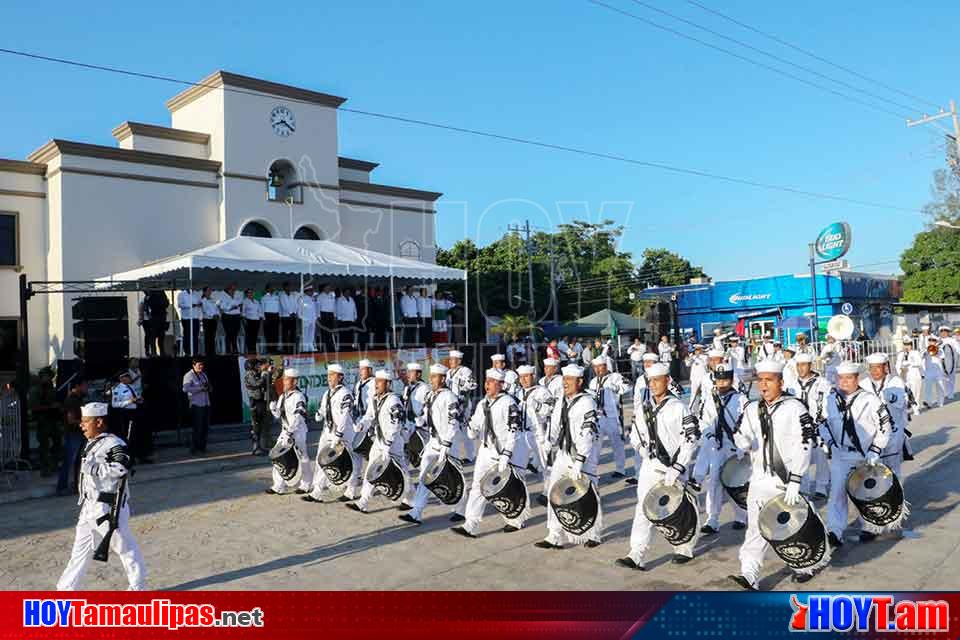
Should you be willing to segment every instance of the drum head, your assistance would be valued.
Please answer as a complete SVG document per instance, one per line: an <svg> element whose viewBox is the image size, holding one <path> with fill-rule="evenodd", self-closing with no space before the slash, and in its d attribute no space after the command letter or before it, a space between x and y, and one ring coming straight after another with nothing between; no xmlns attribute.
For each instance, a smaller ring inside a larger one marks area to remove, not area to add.
<svg viewBox="0 0 960 640"><path fill-rule="evenodd" d="M668 486L661 481L654 485L648 492L643 501L643 509L646 516L650 521L656 523L664 520L678 511L684 499L684 487L678 482Z"/></svg>
<svg viewBox="0 0 960 640"><path fill-rule="evenodd" d="M481 479L481 494L488 500L502 491L509 483L512 476L509 465L506 470L502 472L495 466L488 470Z"/></svg>
<svg viewBox="0 0 960 640"><path fill-rule="evenodd" d="M786 505L785 496L781 494L769 500L761 509L758 520L760 532L763 538L769 542L776 542L788 540L798 533L804 526L810 516L810 508L806 500L802 499L793 506Z"/></svg>
<svg viewBox="0 0 960 640"><path fill-rule="evenodd" d="M285 443L278 441L271 449L268 455L271 460L281 459L288 451L292 450L295 446L293 442Z"/></svg>
<svg viewBox="0 0 960 640"><path fill-rule="evenodd" d="M365 479L372 484L375 484L377 480L381 477L389 465L391 461L389 457L380 457L369 462L365 475Z"/></svg>
<svg viewBox="0 0 960 640"><path fill-rule="evenodd" d="M445 467L446 459L438 456L424 471L423 483L426 485L433 483L442 473Z"/></svg>
<svg viewBox="0 0 960 640"><path fill-rule="evenodd" d="M584 477L578 480L564 476L555 482L549 493L549 500L552 505L556 507L562 507L579 502L590 490L591 484L588 478Z"/></svg>
<svg viewBox="0 0 960 640"><path fill-rule="evenodd" d="M883 498L890 490L894 483L894 473L886 466L880 463L873 466L863 464L852 471L847 478L846 488L848 493L854 500L862 502L872 502Z"/></svg>
<svg viewBox="0 0 960 640"><path fill-rule="evenodd" d="M321 447L318 452L318 461L321 466L328 466L345 453L345 448L342 443L338 442L335 444L327 444Z"/></svg>
<svg viewBox="0 0 960 640"><path fill-rule="evenodd" d="M728 489L736 489L749 485L752 472L752 465L749 455L744 455L739 461L736 456L732 456L722 465L720 473L720 480L722 485Z"/></svg>

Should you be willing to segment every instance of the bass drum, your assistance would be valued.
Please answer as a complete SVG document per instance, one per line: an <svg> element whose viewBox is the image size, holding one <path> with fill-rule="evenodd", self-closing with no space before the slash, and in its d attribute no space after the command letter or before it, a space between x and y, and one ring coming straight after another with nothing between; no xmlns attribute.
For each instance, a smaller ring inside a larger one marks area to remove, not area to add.
<svg viewBox="0 0 960 640"><path fill-rule="evenodd" d="M527 507L528 497L526 486L524 482L512 467L508 465L507 470L500 472L496 466L487 471L481 479L481 493L485 499L491 503L498 512L508 519L513 519L519 517Z"/></svg>
<svg viewBox="0 0 960 640"><path fill-rule="evenodd" d="M881 533L899 528L908 512L908 507L905 502L902 487L899 480L890 468L879 463L873 466L864 464L851 471L847 478L846 487L847 493L859 512L864 522L864 529L873 533Z"/></svg>
<svg viewBox="0 0 960 640"><path fill-rule="evenodd" d="M374 439L372 428L368 428L365 432L356 434L353 441L352 448L355 453L365 459L369 459L370 452Z"/></svg>
<svg viewBox="0 0 960 640"><path fill-rule="evenodd" d="M415 430L405 445L404 449L410 468L419 468L425 446L423 439L418 430Z"/></svg>
<svg viewBox="0 0 960 640"><path fill-rule="evenodd" d="M720 482L731 499L742 509L747 509L747 497L749 489L749 483L752 472L752 465L749 455L744 455L739 461L735 455L727 459L722 466L720 472Z"/></svg>
<svg viewBox="0 0 960 640"><path fill-rule="evenodd" d="M375 460L371 460L366 470L365 479L382 492L385 497L392 501L396 501L403 495L406 481L405 475L398 464L389 455Z"/></svg>
<svg viewBox="0 0 960 640"><path fill-rule="evenodd" d="M668 486L660 481L649 490L643 501L644 514L671 545L678 546L690 542L698 532L699 524L699 512L694 497L678 482Z"/></svg>
<svg viewBox="0 0 960 640"><path fill-rule="evenodd" d="M353 464L350 453L342 443L339 442L333 445L327 444L323 446L318 450L317 459L318 464L333 485L339 486L347 482L353 474Z"/></svg>
<svg viewBox="0 0 960 640"><path fill-rule="evenodd" d="M302 475L300 460L299 451L294 442L290 442L282 444L279 440L270 451L268 455L275 469L288 487L293 487L298 486Z"/></svg>
<svg viewBox="0 0 960 640"><path fill-rule="evenodd" d="M758 517L760 534L771 546L788 567L795 570L809 573L826 565L830 557L830 548L827 542L827 531L822 521L808 501L802 498L798 503L792 506L787 505L783 494L779 494L768 501L762 508Z"/></svg>
<svg viewBox="0 0 960 640"><path fill-rule="evenodd" d="M549 499L550 505L563 529L574 536L581 536L591 529L596 523L599 511L599 497L595 488L589 478L585 477L578 480L568 476L563 476L555 482L549 493Z"/></svg>
<svg viewBox="0 0 960 640"><path fill-rule="evenodd" d="M442 458L437 458L424 472L423 483L444 505L455 505L462 500L465 490L465 481L462 471L447 455Z"/></svg>

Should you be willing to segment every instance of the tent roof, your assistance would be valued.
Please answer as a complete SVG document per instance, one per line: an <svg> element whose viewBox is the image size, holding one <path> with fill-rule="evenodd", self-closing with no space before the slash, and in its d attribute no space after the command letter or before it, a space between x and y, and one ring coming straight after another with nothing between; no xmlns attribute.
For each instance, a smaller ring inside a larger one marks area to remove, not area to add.
<svg viewBox="0 0 960 640"><path fill-rule="evenodd" d="M609 328L614 321L620 330L629 329L647 328L648 324L645 320L620 312L607 308L588 315L572 322L571 324L584 325L601 325Z"/></svg>
<svg viewBox="0 0 960 640"><path fill-rule="evenodd" d="M195 282L210 284L222 283L238 277L237 272L324 277L337 277L354 279L371 278L391 278L413 280L463 280L467 276L465 271L349 246L334 241L247 237L241 236L196 250L147 264L141 267L99 278L104 284L113 281L168 280L185 281L192 277Z"/></svg>

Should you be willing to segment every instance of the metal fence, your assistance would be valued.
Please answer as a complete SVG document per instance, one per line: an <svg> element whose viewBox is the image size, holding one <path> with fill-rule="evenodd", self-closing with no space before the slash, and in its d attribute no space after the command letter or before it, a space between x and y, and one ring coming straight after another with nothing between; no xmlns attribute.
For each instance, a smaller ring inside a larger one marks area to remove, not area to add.
<svg viewBox="0 0 960 640"><path fill-rule="evenodd" d="M835 348L843 360L860 363L864 362L866 357L874 353L882 352L893 358L901 347L892 340L867 340L865 341L842 341L835 344ZM828 343L825 341L821 341L812 344L818 356L821 355L825 347Z"/></svg>
<svg viewBox="0 0 960 640"><path fill-rule="evenodd" d="M0 470L9 485L12 486L12 480L20 470L29 468L29 463L20 458L21 443L20 407L17 393L9 390L0 395Z"/></svg>

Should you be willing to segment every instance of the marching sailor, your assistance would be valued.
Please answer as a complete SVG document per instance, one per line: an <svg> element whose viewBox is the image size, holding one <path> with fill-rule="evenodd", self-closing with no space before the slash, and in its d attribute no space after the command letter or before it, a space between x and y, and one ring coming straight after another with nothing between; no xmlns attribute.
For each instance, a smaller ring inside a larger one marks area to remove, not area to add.
<svg viewBox="0 0 960 640"><path fill-rule="evenodd" d="M705 401L711 396L714 386L715 374L732 368L725 361L725 353L715 350L710 350L707 355L708 356L707 365L708 369L707 374L701 379L698 388L691 387L691 392L692 396L689 407L692 413L697 417L701 414ZM741 383L738 375L734 371L733 383L733 387L739 389Z"/></svg>
<svg viewBox="0 0 960 640"><path fill-rule="evenodd" d="M460 402L461 416L472 415L472 395L476 390L478 386L470 368L462 365L463 352L456 350L450 350L448 357L447 385L453 393L457 395ZM464 454L463 459L467 462L473 461L475 457L475 443L467 436L462 439ZM455 448L455 454L459 452Z"/></svg>
<svg viewBox="0 0 960 640"><path fill-rule="evenodd" d="M643 371L642 375L638 377L634 385L633 396L634 409L637 409L645 396L649 394L648 387L648 376L647 372L652 365L659 362L658 355L654 353L645 353L642 358ZM668 377L668 387L671 393L679 397L683 394L683 390L681 386L672 379L672 377Z"/></svg>
<svg viewBox="0 0 960 640"><path fill-rule="evenodd" d="M942 325L939 329L941 349L941 354L943 359L945 396L948 400L953 398L955 390L958 350L960 350L960 345L952 336L950 327Z"/></svg>
<svg viewBox="0 0 960 640"><path fill-rule="evenodd" d="M562 368L564 396L555 403L550 419L547 443L549 450L555 452L550 474L550 488L563 477L569 476L578 481L586 475L596 491L598 481L599 431L596 419L596 405L593 395L583 392L583 368L572 364ZM598 510L594 526L582 536L572 536L564 530L553 508L548 506L546 538L533 544L538 548L551 549L561 549L565 540L591 548L597 547L601 543L602 527L602 505L598 499Z"/></svg>
<svg viewBox="0 0 960 640"><path fill-rule="evenodd" d="M563 395L563 382L562 377L558 372L558 361L552 358L547 358L543 360L544 376L540 378L539 385L546 387L553 397L559 400Z"/></svg>
<svg viewBox="0 0 960 640"><path fill-rule="evenodd" d="M669 374L666 364L654 364L647 369L650 394L634 418L630 436L631 442L643 460L639 473L637 489L637 502L631 531L629 555L615 561L618 566L645 571L644 556L650 544L654 526L643 511L643 503L649 491L660 481L669 486L685 482L700 436L697 420L683 403L668 390ZM673 563L682 564L691 560L698 536L696 532L689 542L674 547Z"/></svg>
<svg viewBox="0 0 960 640"><path fill-rule="evenodd" d="M468 425L468 432L472 438L479 438L480 442L467 504L464 524L453 528L452 532L474 539L482 519L486 501L481 492L481 480L488 470L496 466L501 473L511 465L523 481L528 455L525 438L521 434L520 413L515 397L503 391L504 375L502 369L492 368L486 371L484 387L487 396L478 403ZM525 509L517 519L505 519L503 531L508 533L519 530L523 525L529 510Z"/></svg>
<svg viewBox="0 0 960 640"><path fill-rule="evenodd" d="M543 492L537 499L541 506L547 506L547 486L549 482L548 448L547 441L550 416L558 399L544 384L535 384L535 366L523 365L518 369L521 391L518 399L521 417L520 421L532 460L532 467L543 476Z"/></svg>
<svg viewBox="0 0 960 640"><path fill-rule="evenodd" d="M392 391L392 373L382 369L375 372L375 396L368 406L359 426L359 432L365 432L369 429L374 429L374 436L369 455L370 462L389 456L401 470L404 484L402 504L406 504L411 492L405 455L404 421L405 417L403 403L399 395ZM350 509L367 514L367 506L376 488L364 474L360 498L355 502L349 502L345 505Z"/></svg>
<svg viewBox="0 0 960 640"><path fill-rule="evenodd" d="M725 350L724 338L727 337L727 334L723 334L722 330L719 326L714 329L714 337L712 340L712 347L714 350L723 351Z"/></svg>
<svg viewBox="0 0 960 640"><path fill-rule="evenodd" d="M344 502L355 499L359 496L362 479L360 473L362 466L362 458L352 450L355 434L353 400L349 390L343 385L344 373L342 366L336 363L332 363L327 366L327 376L328 388L321 397L315 417L316 422L321 425L321 432L311 494L301 497L306 502L322 502L323 492L331 487L331 482L321 465L319 454L322 448L342 443L352 462L352 473L346 483L346 491L337 500Z"/></svg>
<svg viewBox="0 0 960 640"><path fill-rule="evenodd" d="M406 373L407 377L401 398L403 402L406 423L405 430L407 440L417 436L417 431L425 444L430 437L430 433L426 430L426 419L423 413L424 405L427 397L430 392L430 386L422 380L423 366L417 362L409 362L406 366Z"/></svg>
<svg viewBox="0 0 960 640"><path fill-rule="evenodd" d="M922 399L923 377L923 357L919 352L913 349L913 341L911 337L907 336L902 339L903 348L897 355L896 370L904 381L908 392L908 408L912 407L914 415L919 415Z"/></svg>
<svg viewBox="0 0 960 640"><path fill-rule="evenodd" d="M602 439L605 435L614 453L615 471L610 475L614 480L627 477L625 471L626 464L624 446L626 436L622 422L621 407L621 396L630 391L630 386L619 373L609 373L607 359L601 356L592 360L594 375L588 386L589 391L594 395L597 406L597 414L598 426L601 437L600 445L602 448Z"/></svg>
<svg viewBox="0 0 960 640"><path fill-rule="evenodd" d="M808 343L808 335L804 332L800 332L796 334L796 343L793 349L795 354L800 355L798 354L805 353L815 356L816 355L813 346Z"/></svg>
<svg viewBox="0 0 960 640"><path fill-rule="evenodd" d="M106 420L108 409L106 403L88 403L81 407L80 427L87 442L80 459L78 489L80 510L71 557L57 584L57 590L79 590L85 572L98 547L106 536L110 536L109 549L118 556L125 571L130 590L144 590L146 570L141 552L129 526L130 513L127 484L133 462L125 442L118 436L108 433Z"/></svg>
<svg viewBox="0 0 960 640"><path fill-rule="evenodd" d="M826 419L826 405L833 388L827 380L811 368L815 356L808 352L797 354L797 380L792 387L785 387L786 391L802 400L819 434L819 428ZM813 442L811 446L811 464L802 482L802 491L808 494L812 493L815 499L826 499L830 476L827 444ZM815 465L815 472L810 469Z"/></svg>
<svg viewBox="0 0 960 640"><path fill-rule="evenodd" d="M826 344L821 351L820 357L824 366L824 374L828 382L834 385L837 383L837 367L842 358L840 351L842 346L837 343L836 339L833 335L827 334Z"/></svg>
<svg viewBox="0 0 960 640"><path fill-rule="evenodd" d="M306 439L307 433L307 396L297 387L298 369L288 368L283 371L283 393L280 398L271 402L269 407L274 417L281 419L281 431L275 446L293 444L300 463L301 476L296 493L304 494L311 490L313 471L307 449ZM272 475L274 484L265 493L276 495L286 493L288 488L278 469L274 467Z"/></svg>
<svg viewBox="0 0 960 640"><path fill-rule="evenodd" d="M847 478L849 473L865 461L868 465L875 465L889 442L891 429L891 418L884 403L874 393L865 391L859 385L860 364L844 361L838 367L838 385L828 403L827 421L821 428L821 435L830 445L832 454L831 465L831 483L827 509L826 523L829 543L834 548L842 546L843 534L848 522ZM863 543L871 540L876 536L865 523L859 537Z"/></svg>
<svg viewBox="0 0 960 640"><path fill-rule="evenodd" d="M909 417L907 391L900 377L890 373L888 355L882 352L872 354L866 358L869 375L860 381L860 387L877 395L884 403L891 418L890 435L887 445L880 454L880 459L902 482L901 465L904 459L904 451L909 449L907 442Z"/></svg>
<svg viewBox="0 0 960 640"><path fill-rule="evenodd" d="M728 351L728 356L731 368L733 369L737 378L741 377L741 371L747 368L749 365L744 346L740 343L740 337L736 335L731 335L730 340L731 345Z"/></svg>
<svg viewBox="0 0 960 640"><path fill-rule="evenodd" d="M502 387L504 392L516 398L519 394L519 383L518 376L516 372L506 367L506 362L504 354L495 354L491 356L492 368L501 372L503 376Z"/></svg>
<svg viewBox="0 0 960 640"><path fill-rule="evenodd" d="M776 351L774 344L772 341L772 334L768 333L763 335L761 342L757 347L756 361L758 362L773 358Z"/></svg>
<svg viewBox="0 0 960 640"><path fill-rule="evenodd" d="M374 395L375 385L373 381L373 370L371 362L367 359L361 359L358 363L359 375L353 386L353 413L355 421L359 420L366 412L367 408L372 400Z"/></svg>
<svg viewBox="0 0 960 640"><path fill-rule="evenodd" d="M690 388L694 390L698 389L703 378L707 373L708 360L703 351L703 345L695 344L693 353L687 356L685 363L689 370Z"/></svg>
<svg viewBox="0 0 960 640"><path fill-rule="evenodd" d="M430 389L423 406L423 417L429 436L420 465L419 482L413 498L411 511L398 516L402 520L415 524L421 524L423 512L431 492L424 484L425 472L439 459L446 459L450 454L451 449L464 437L459 398L446 386L447 367L441 364L432 364L429 371ZM464 491L461 499L453 508L454 522L463 520L469 492Z"/></svg>
<svg viewBox="0 0 960 640"><path fill-rule="evenodd" d="M783 358L781 360L784 364L784 370L783 374L784 384L784 388L789 390L795 387L798 379L797 364L795 357L796 353L792 345L782 349Z"/></svg>
<svg viewBox="0 0 960 640"><path fill-rule="evenodd" d="M746 590L757 590L765 552L769 545L760 533L759 512L769 500L784 492L787 505L795 505L801 500L800 485L809 465L811 448L816 439L816 429L801 399L784 393L782 376L783 364L775 361L765 361L757 364L757 384L761 398L750 402L746 407L733 437L737 447L750 451L752 470L747 499L748 505L748 527L739 555L742 573L728 577ZM792 581L801 583L809 581L816 571L793 572Z"/></svg>
<svg viewBox="0 0 960 640"><path fill-rule="evenodd" d="M944 359L939 343L939 339L932 335L927 338L927 345L923 357L923 384L924 390L922 402L930 408L936 403L938 407L944 407L945 385L945 378Z"/></svg>
<svg viewBox="0 0 960 640"><path fill-rule="evenodd" d="M715 372L714 388L709 398L705 398L700 422L701 440L692 476L695 483L702 486L705 482L707 520L700 532L706 535L717 534L719 527L719 517L725 497L725 492L720 477L720 471L726 461L734 455L740 460L747 452L737 447L733 439L733 432L748 401L746 396L733 388L733 371ZM734 530L746 529L746 511L734 502Z"/></svg>

